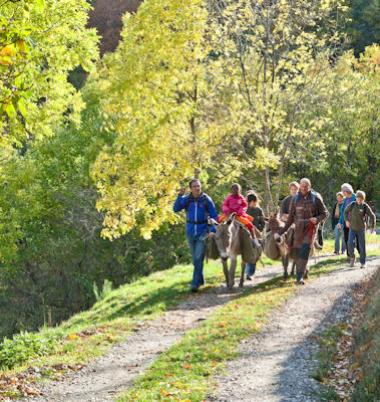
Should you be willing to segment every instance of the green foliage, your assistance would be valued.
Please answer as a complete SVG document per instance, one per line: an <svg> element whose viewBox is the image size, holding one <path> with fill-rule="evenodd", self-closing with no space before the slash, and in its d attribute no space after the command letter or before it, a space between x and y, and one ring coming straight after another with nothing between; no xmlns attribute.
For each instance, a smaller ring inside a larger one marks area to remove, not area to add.
<svg viewBox="0 0 380 402"><path fill-rule="evenodd" d="M89 7L85 0L64 0L60 1L48 0L25 0L13 1L7 0L1 3L0 10L0 147L11 145L21 146L32 140L51 135L62 122L69 120L78 121L78 113L84 107L81 97L67 80L68 73L79 65L89 72L93 67L93 63L97 58L97 39L95 31L86 27Z"/></svg>
<svg viewBox="0 0 380 402"><path fill-rule="evenodd" d="M380 44L380 0L350 0L351 18L351 22L348 27L348 32L350 36L350 41L354 49L356 55L358 55L364 51L366 47L375 43Z"/></svg>
<svg viewBox="0 0 380 402"><path fill-rule="evenodd" d="M125 15L121 44L115 53L106 57L104 67L99 73L98 85L105 92L102 104L103 116L106 120L107 129L115 133L115 140L112 146L105 148L96 161L93 173L101 196L97 204L98 208L105 213L103 236L112 239L120 236L137 226L146 239L164 222L176 222L172 209L172 198L181 180L192 175L195 169L206 166L216 145L220 142L214 123L204 121L204 104L209 95L205 74L207 50L205 43L206 14L202 0L192 0L183 8L183 1L149 0L141 5L134 16Z"/></svg>
<svg viewBox="0 0 380 402"><path fill-rule="evenodd" d="M111 292L113 287L112 282L107 279L105 279L103 283L103 285L101 291L99 291L99 289L96 283L94 281L93 287L95 298L97 302L103 299L108 296Z"/></svg>
<svg viewBox="0 0 380 402"><path fill-rule="evenodd" d="M83 123L80 130L70 126L43 142L35 142L23 158L16 153L10 154L0 173L1 190L0 195L0 254L2 265L0 272L0 313L3 318L0 323L0 335L8 335L24 329L35 329L44 324L54 324L69 317L75 312L90 307L96 299L93 290L94 281L99 287L107 279L116 285L131 281L139 276L148 274L155 270L166 268L189 258L182 227L162 227L151 241L143 242L136 231L131 232L127 237L111 243L100 238L103 217L95 208L97 193L89 175L90 167L102 147L110 141L110 135L101 130L101 121L98 115L98 93L89 84L84 95L88 106L82 117Z"/></svg>
<svg viewBox="0 0 380 402"><path fill-rule="evenodd" d="M43 336L38 333L33 333L23 332L10 339L5 338L0 344L0 369L3 370L11 369L16 366L22 364L27 361L29 361L36 357L46 355L53 351L56 343L56 340L54 336L45 334Z"/></svg>
<svg viewBox="0 0 380 402"><path fill-rule="evenodd" d="M327 122L324 126L321 136L325 145L325 167L318 173L313 175L316 181L324 191L325 195L334 194L343 182L349 182L357 189L365 188L369 200L380 201L380 178L379 174L380 160L380 134L379 129L380 95L380 48L377 44L367 48L358 61L350 51L342 56L332 69L326 70L325 77L325 87L319 96L319 102L313 112L323 116L328 116ZM299 165L300 170L305 171L305 165Z"/></svg>
<svg viewBox="0 0 380 402"><path fill-rule="evenodd" d="M327 118L310 112L318 100L312 96L323 88L325 71L329 68L328 58L331 46L340 38L339 30L332 34L331 25L339 23L338 15L345 10L342 1L324 1L320 2L300 1L296 3L287 1L275 2L254 2L243 0L235 1L211 2L212 8L211 19L214 25L212 46L218 58L221 94L224 107L228 109L232 129L230 135L237 135L237 145L240 149L239 155L244 161L240 168L241 174L248 185L262 183L265 204L272 207L277 203L284 179L285 171L289 170L294 160L304 161L307 154L312 152L312 148L318 148L320 157L323 157L324 144L318 136ZM321 167L320 159L312 158L307 162L313 167Z"/></svg>

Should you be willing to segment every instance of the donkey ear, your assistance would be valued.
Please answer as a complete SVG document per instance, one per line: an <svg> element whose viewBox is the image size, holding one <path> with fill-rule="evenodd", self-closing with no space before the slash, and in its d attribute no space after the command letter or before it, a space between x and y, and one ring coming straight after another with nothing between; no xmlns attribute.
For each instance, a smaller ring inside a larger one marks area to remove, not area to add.
<svg viewBox="0 0 380 402"><path fill-rule="evenodd" d="M235 219L236 215L235 211L234 213L230 214L229 219L228 217L227 223L228 225L232 223Z"/></svg>

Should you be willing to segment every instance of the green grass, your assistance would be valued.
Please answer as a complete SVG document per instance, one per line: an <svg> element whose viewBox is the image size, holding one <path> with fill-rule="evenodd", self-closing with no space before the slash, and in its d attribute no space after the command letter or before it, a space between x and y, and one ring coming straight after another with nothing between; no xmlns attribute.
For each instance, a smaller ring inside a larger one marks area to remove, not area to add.
<svg viewBox="0 0 380 402"><path fill-rule="evenodd" d="M273 309L279 306L297 290L293 280L284 281L280 278L275 278L260 285L255 288L245 289L239 298L233 300L220 308L199 327L187 333L181 341L159 357L152 365L136 382L133 388L119 397L118 402L141 401L190 401L195 402L204 400L212 384L212 377L223 369L225 362L236 357L239 343L244 339L259 331L268 320ZM345 257L328 259L319 263L311 269L310 278L317 277L337 269L345 259Z"/></svg>
<svg viewBox="0 0 380 402"><path fill-rule="evenodd" d="M36 367L43 367L43 372L48 376L54 376L60 366L69 365L85 364L94 358L105 353L111 345L126 338L141 320L153 319L188 297L189 285L192 273L192 265L181 265L168 270L157 272L114 290L103 299L98 302L89 310L76 315L67 321L54 328L43 328L35 334L21 334L13 341L6 342L6 346L0 344L0 374L11 375L19 373L31 366ZM213 261L205 265L205 275L207 284L202 291L218 286L224 281L220 261ZM258 266L280 264L264 257Z"/></svg>
<svg viewBox="0 0 380 402"><path fill-rule="evenodd" d="M330 238L325 239L324 242L323 249L318 253L323 254L327 254L331 253L331 255L334 251L334 239L329 237ZM369 245L379 244L380 240L380 236L375 234L371 234L367 233L366 236L366 244Z"/></svg>
<svg viewBox="0 0 380 402"><path fill-rule="evenodd" d="M347 325L343 323L339 323L331 326L324 331L318 338L319 350L315 357L319 360L319 365L312 377L321 383L321 390L318 396L321 401L339 401L340 399L334 388L325 382L334 364L332 357L337 353L337 346L340 339L347 327Z"/></svg>
<svg viewBox="0 0 380 402"><path fill-rule="evenodd" d="M371 402L380 400L380 272L374 278L372 288L369 293L369 299L365 309L363 318L360 327L355 331L354 338L354 364L361 369L361 380L356 385L351 400L355 402Z"/></svg>
<svg viewBox="0 0 380 402"><path fill-rule="evenodd" d="M188 265L181 265L165 271L161 271L139 279L133 283L125 285L113 291L106 297L98 302L89 310L78 314L56 328L43 328L32 337L42 341L48 339L52 345L44 356L20 348L21 340L16 340L24 335L16 336L14 341L5 341L4 347L0 347L0 367L4 370L0 373L10 373L22 371L31 364L34 366L84 363L91 359L104 353L110 345L123 339L128 335L137 322L148 319L152 319L169 308L177 304L186 298L189 292L189 283L192 272L192 267ZM223 280L221 267L219 262L210 262L205 268L206 285L204 291L219 284ZM7 364L11 361L6 357L12 354L17 354L14 360L16 364ZM1 351L5 353L1 361ZM30 338L29 334L25 334L26 338Z"/></svg>

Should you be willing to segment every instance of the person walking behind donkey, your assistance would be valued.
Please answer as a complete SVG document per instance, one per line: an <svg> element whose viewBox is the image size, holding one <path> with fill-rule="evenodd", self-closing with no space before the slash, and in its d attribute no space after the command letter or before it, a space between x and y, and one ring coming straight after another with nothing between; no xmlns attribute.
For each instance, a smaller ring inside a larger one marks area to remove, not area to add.
<svg viewBox="0 0 380 402"><path fill-rule="evenodd" d="M285 197L281 203L280 215L280 219L285 222L286 222L289 215L290 205L293 198L297 195L299 188L299 183L295 181L294 181L289 184L289 190L290 194L286 197Z"/></svg>
<svg viewBox="0 0 380 402"><path fill-rule="evenodd" d="M370 228L374 231L376 219L375 215L370 207L365 201L366 196L364 192L359 190L356 194L356 201L355 201L348 205L344 212L344 217L346 225L349 229L348 244L348 251L350 258L350 266L353 267L355 262L355 238L359 245L360 262L361 268L365 268L366 260L366 249L365 240L366 220L368 219Z"/></svg>
<svg viewBox="0 0 380 402"><path fill-rule="evenodd" d="M336 195L336 201L333 208L331 216L331 221L332 229L334 234L335 242L334 250L334 254L339 255L340 253L344 254L346 250L346 245L343 234L341 226L338 226L339 220L341 216L344 212L343 207L344 196L342 192L338 192Z"/></svg>
<svg viewBox="0 0 380 402"><path fill-rule="evenodd" d="M185 189L181 189L174 204L174 212L179 212L184 209L186 210L186 216L187 220L186 227L186 235L192 257L194 267L191 288L191 292L197 292L199 287L205 283L203 273L203 269L206 247L206 240L209 235L208 217L217 220L218 215L213 200L206 194L202 192L200 179L192 179L189 184L190 194L185 195ZM213 225L210 228L211 233L217 231Z"/></svg>
<svg viewBox="0 0 380 402"><path fill-rule="evenodd" d="M252 190L247 193L247 201L248 205L247 212L248 215L252 216L253 220L253 224L257 230L260 233L264 230L265 224L264 214L263 211L259 205L259 200L257 194ZM256 265L257 264L247 263L245 268L246 272L246 279L250 281L255 273Z"/></svg>

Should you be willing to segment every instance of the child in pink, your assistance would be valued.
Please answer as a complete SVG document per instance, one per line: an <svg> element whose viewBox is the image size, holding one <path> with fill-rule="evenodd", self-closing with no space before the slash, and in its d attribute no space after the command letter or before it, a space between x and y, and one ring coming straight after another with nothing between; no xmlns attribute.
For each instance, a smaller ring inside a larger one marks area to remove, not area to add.
<svg viewBox="0 0 380 402"><path fill-rule="evenodd" d="M252 225L253 218L249 215L246 212L248 204L245 198L241 193L241 186L235 183L231 187L231 193L225 199L223 203L222 208L223 214L219 217L219 221L221 222L227 219L233 213L235 213L238 220L245 225L253 235L253 223Z"/></svg>

